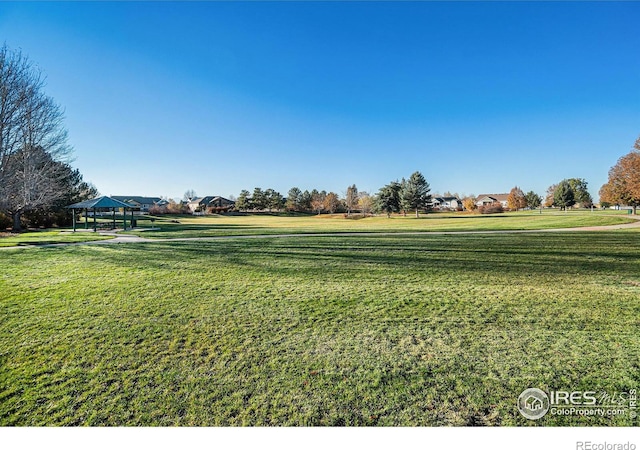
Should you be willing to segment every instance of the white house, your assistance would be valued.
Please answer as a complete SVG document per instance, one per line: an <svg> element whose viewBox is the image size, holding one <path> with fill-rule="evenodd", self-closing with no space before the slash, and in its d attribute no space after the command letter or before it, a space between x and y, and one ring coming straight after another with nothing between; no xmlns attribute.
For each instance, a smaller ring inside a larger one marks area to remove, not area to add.
<svg viewBox="0 0 640 450"><path fill-rule="evenodd" d="M508 200L509 193L504 193L502 194L482 194L476 197L476 204L478 207L482 206L491 205L495 203L500 203L504 208L508 208Z"/></svg>
<svg viewBox="0 0 640 450"><path fill-rule="evenodd" d="M462 208L462 201L456 197L442 197L438 196L432 198L432 206L434 209L447 210L457 210L458 208Z"/></svg>

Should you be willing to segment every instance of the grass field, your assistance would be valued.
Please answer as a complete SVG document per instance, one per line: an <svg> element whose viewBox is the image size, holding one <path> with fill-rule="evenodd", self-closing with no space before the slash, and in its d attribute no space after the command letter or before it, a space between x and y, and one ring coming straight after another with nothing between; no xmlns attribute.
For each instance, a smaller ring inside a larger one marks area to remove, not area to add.
<svg viewBox="0 0 640 450"><path fill-rule="evenodd" d="M530 230L624 224L634 221L621 211L593 211L577 210L566 213L548 210L543 213L525 211L491 215L451 213L432 213L416 219L414 215L392 217L378 216L356 219L345 219L343 214L329 215L275 214L222 215L200 216L137 216L138 230L127 230L121 233L138 235L147 238L194 238L226 236L284 234L358 233L383 232L391 233L398 232L522 230ZM0 233L0 247L69 243L108 239L113 238L86 231L81 228L76 234L69 230L40 230L16 234ZM97 222L111 224L111 217Z"/></svg>
<svg viewBox="0 0 640 450"><path fill-rule="evenodd" d="M88 232L83 232L71 233L67 231L36 231L17 234L5 233L0 233L0 247L7 247L31 245L39 245L65 243L85 242L99 240L111 239L113 237L105 236L101 236L97 234Z"/></svg>
<svg viewBox="0 0 640 450"><path fill-rule="evenodd" d="M435 213L421 216L418 220L411 213L407 217L397 216L390 218L383 216L369 217L362 219L345 219L343 215L306 215L302 216L270 215L220 215L195 217L191 216L175 217L154 217L152 222L148 217L138 219L138 227L154 227L153 231L134 232L134 234L150 238L191 237L207 237L233 235L279 234L343 232L377 232L451 231L494 230L529 230L623 224L633 220L617 212L608 212L571 211L567 213L545 210L543 214L529 211L490 215L450 213Z"/></svg>
<svg viewBox="0 0 640 450"><path fill-rule="evenodd" d="M536 422L523 419L515 408L517 397L526 388L622 392L640 386L640 233L623 232L539 234L307 237L183 242L4 250L0 275L0 425L596 425L638 425L627 417L546 417Z"/></svg>

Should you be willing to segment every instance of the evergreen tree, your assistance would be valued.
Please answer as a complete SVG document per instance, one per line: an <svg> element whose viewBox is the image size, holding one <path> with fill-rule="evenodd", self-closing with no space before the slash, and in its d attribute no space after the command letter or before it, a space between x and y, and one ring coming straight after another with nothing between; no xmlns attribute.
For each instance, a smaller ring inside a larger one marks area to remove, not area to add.
<svg viewBox="0 0 640 450"><path fill-rule="evenodd" d="M301 194L300 198L300 202L299 206L300 210L305 211L311 211L312 209L311 203L312 201L312 197L311 193L307 190L306 190Z"/></svg>
<svg viewBox="0 0 640 450"><path fill-rule="evenodd" d="M566 210L569 207L575 204L575 200L574 193L568 180L565 179L559 183L554 193L554 204Z"/></svg>
<svg viewBox="0 0 640 450"><path fill-rule="evenodd" d="M241 211L245 211L249 209L251 209L251 200L249 191L246 190L242 190L239 195L236 201L236 208Z"/></svg>
<svg viewBox="0 0 640 450"><path fill-rule="evenodd" d="M284 199L282 195L278 192L270 188L265 191L266 203L267 207L271 210L279 211L284 205Z"/></svg>
<svg viewBox="0 0 640 450"><path fill-rule="evenodd" d="M542 201L542 199L539 195L532 191L530 191L525 194L525 199L526 203L529 208L534 209L539 207Z"/></svg>
<svg viewBox="0 0 640 450"><path fill-rule="evenodd" d="M53 226L67 226L71 224L73 211L65 207L71 204L76 203L94 198L98 196L99 192L93 184L83 181L83 178L78 169L74 169L67 164L59 162L53 162L59 167L60 181L64 195L47 206L25 212L24 217L29 222L29 226L34 227L42 227L49 228Z"/></svg>
<svg viewBox="0 0 640 450"><path fill-rule="evenodd" d="M574 200L579 203L580 203L582 207L590 208L593 202L592 198L588 190L588 185L587 181L581 178L572 178L567 180L571 187L574 193Z"/></svg>
<svg viewBox="0 0 640 450"><path fill-rule="evenodd" d="M392 213L400 211L401 205L401 200L400 196L402 187L400 183L396 181L394 181L384 186L379 191L376 200L376 208L381 211L386 213L389 219Z"/></svg>
<svg viewBox="0 0 640 450"><path fill-rule="evenodd" d="M260 211L266 209L268 205L267 198L264 191L260 188L256 187L254 190L252 197L252 203L253 209Z"/></svg>
<svg viewBox="0 0 640 450"><path fill-rule="evenodd" d="M302 194L301 190L297 187L292 187L288 192L286 202L286 209L290 211L300 211L300 202Z"/></svg>
<svg viewBox="0 0 640 450"><path fill-rule="evenodd" d="M431 199L430 190L429 185L422 174L418 171L415 171L405 183L402 193L402 199L406 209L415 210L417 219L419 216L419 209L426 208Z"/></svg>

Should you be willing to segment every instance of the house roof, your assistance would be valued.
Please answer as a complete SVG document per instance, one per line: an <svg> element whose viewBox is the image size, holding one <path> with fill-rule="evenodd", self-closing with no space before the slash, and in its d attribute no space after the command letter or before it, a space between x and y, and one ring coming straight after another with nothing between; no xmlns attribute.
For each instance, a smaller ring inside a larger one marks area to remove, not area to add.
<svg viewBox="0 0 640 450"><path fill-rule="evenodd" d="M109 208L131 208L132 205L123 202L113 198L107 196L103 196L90 200L88 200L70 205L65 208L72 209L78 209Z"/></svg>
<svg viewBox="0 0 640 450"><path fill-rule="evenodd" d="M235 203L234 201L226 199L226 198L219 196L204 196L206 197L202 197L194 198L192 201L188 202L190 204L199 205L203 204L208 205L211 203L221 199L230 203Z"/></svg>
<svg viewBox="0 0 640 450"><path fill-rule="evenodd" d="M508 199L509 194L507 193L503 193L501 194L482 194L477 196L476 199L479 200L487 197L493 199L494 201L498 201L502 202L503 201L507 201Z"/></svg>
<svg viewBox="0 0 640 450"><path fill-rule="evenodd" d="M196 205L204 204L208 204L211 200L215 198L214 196L206 196L204 197L198 197L191 200L188 204L198 204Z"/></svg>
<svg viewBox="0 0 640 450"><path fill-rule="evenodd" d="M459 200L457 197L451 196L443 197L441 196L436 196L432 198L432 201L443 202L450 202L454 200L460 201Z"/></svg>
<svg viewBox="0 0 640 450"><path fill-rule="evenodd" d="M154 197L132 196L112 196L111 198L124 202L134 204L132 203L143 204L148 204L152 205L161 201L161 197Z"/></svg>
<svg viewBox="0 0 640 450"><path fill-rule="evenodd" d="M208 203L211 203L220 200L230 203L235 204L235 201L231 200L225 198L220 196L216 196Z"/></svg>

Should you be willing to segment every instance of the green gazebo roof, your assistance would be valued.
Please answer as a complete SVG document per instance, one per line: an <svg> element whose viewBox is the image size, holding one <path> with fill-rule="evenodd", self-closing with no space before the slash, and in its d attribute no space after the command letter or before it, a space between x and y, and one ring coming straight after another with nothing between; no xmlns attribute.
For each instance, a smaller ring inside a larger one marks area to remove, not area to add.
<svg viewBox="0 0 640 450"><path fill-rule="evenodd" d="M88 200L70 205L65 208L72 209L82 209L105 208L133 208L133 206L129 204L123 202L106 196L102 196L91 200Z"/></svg>

